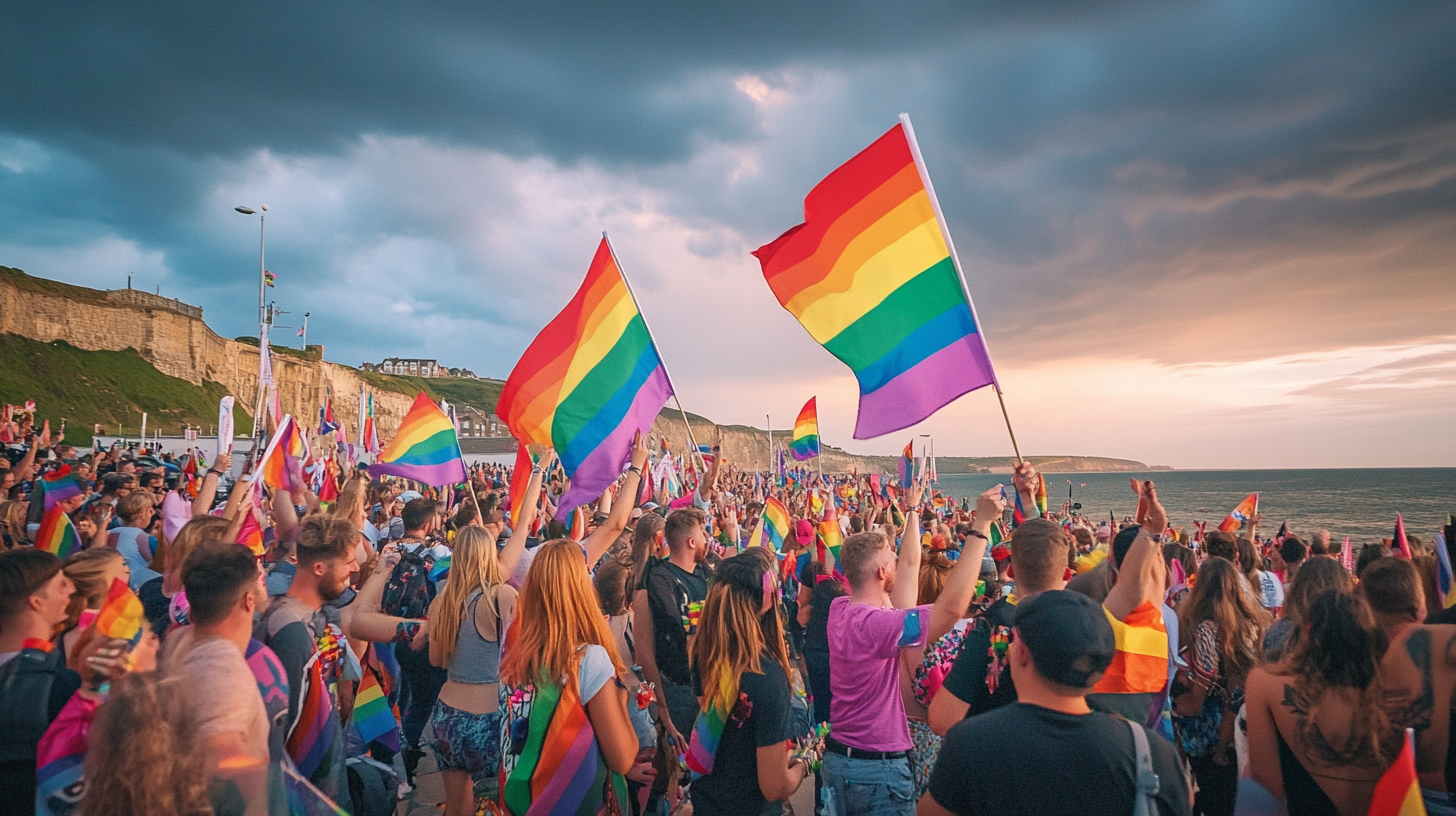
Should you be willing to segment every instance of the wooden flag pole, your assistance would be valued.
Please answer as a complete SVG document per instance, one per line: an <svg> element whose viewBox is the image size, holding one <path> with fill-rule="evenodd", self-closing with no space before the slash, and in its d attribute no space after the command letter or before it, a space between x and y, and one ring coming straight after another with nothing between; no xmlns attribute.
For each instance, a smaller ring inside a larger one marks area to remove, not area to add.
<svg viewBox="0 0 1456 816"><path fill-rule="evenodd" d="M948 249L964 295L989 361L990 357L989 347L981 330L982 325L967 286L963 270L942 210L936 195L908 114L901 112L899 119L905 131L910 149ZM1001 390L992 365L992 382L1018 463L1023 461Z"/></svg>
<svg viewBox="0 0 1456 816"><path fill-rule="evenodd" d="M662 358L659 347L644 314L643 324L655 349L672 393L674 403L678 410L684 423L692 452L700 468L706 473L707 467L700 452L685 411L682 407L664 360ZM639 314L642 314L640 303L637 299L630 283L617 257L606 232L602 231L603 238L607 245L615 266L628 291Z"/></svg>

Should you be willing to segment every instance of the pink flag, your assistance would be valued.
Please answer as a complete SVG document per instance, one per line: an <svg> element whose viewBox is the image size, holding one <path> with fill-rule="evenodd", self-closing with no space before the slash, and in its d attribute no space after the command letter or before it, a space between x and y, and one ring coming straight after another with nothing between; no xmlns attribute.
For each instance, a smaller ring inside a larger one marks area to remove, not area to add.
<svg viewBox="0 0 1456 816"><path fill-rule="evenodd" d="M1409 560L1412 558L1412 554L1407 537L1404 530L1402 516L1399 512L1398 515L1391 547L1399 549L1399 557Z"/></svg>
<svg viewBox="0 0 1456 816"><path fill-rule="evenodd" d="M1354 573L1355 564L1350 536L1346 536L1342 546L1341 557L1341 561L1345 569L1350 573Z"/></svg>

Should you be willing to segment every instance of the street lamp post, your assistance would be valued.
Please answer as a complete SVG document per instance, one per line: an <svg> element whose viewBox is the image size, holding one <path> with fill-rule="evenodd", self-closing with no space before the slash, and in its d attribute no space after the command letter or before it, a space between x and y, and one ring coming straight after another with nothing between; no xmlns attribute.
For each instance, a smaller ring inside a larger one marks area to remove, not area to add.
<svg viewBox="0 0 1456 816"><path fill-rule="evenodd" d="M267 204L260 205L261 213L245 206L235 206L235 211L245 215L260 214L260 262L259 291L259 329L261 337L265 321L266 277L265 251L266 247L266 217Z"/></svg>

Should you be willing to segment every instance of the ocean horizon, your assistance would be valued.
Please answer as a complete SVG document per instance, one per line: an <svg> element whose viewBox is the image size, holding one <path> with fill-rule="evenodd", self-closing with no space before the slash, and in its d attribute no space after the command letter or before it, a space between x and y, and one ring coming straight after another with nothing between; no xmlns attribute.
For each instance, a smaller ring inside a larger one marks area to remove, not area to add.
<svg viewBox="0 0 1456 816"><path fill-rule="evenodd" d="M1194 521L1207 521L1213 529L1247 494L1260 493L1261 535L1270 536L1286 521L1291 531L1307 539L1316 529L1329 529L1335 547L1348 535L1356 546L1392 536L1397 513L1403 514L1406 532L1428 542L1456 509L1456 468L1339 468L1223 469L1046 473L1049 509L1060 510L1067 501L1070 479L1071 501L1083 504L1078 514L1094 519L1132 517L1137 505L1129 483L1131 478L1152 479L1175 527L1190 527ZM1008 474L943 474L937 482L938 488L955 496L972 498L997 483L1011 484Z"/></svg>

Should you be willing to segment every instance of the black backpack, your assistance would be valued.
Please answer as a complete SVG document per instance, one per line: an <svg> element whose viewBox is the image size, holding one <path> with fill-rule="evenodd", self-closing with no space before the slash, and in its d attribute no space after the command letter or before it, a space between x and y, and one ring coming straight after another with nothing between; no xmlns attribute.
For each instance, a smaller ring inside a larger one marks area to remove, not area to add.
<svg viewBox="0 0 1456 816"><path fill-rule="evenodd" d="M435 563L434 557L428 552L425 544L413 549L401 548L401 558L392 570L382 595L382 610L389 615L410 619L422 619L426 617L430 605L436 594L436 588L429 574Z"/></svg>
<svg viewBox="0 0 1456 816"><path fill-rule="evenodd" d="M63 665L63 652L60 648L48 652L32 649L24 649L0 670L0 726L0 761L10 762L28 759L35 762L38 743L50 724L50 700L52 687Z"/></svg>

